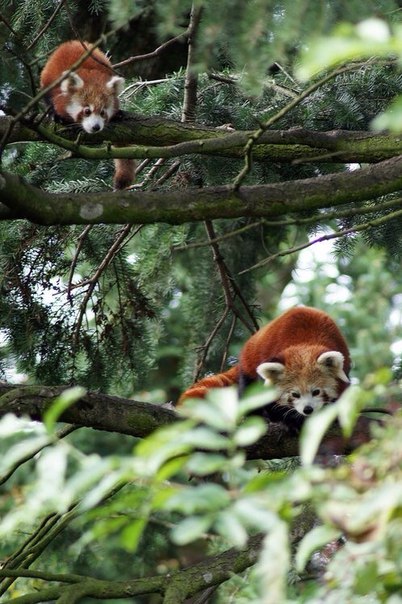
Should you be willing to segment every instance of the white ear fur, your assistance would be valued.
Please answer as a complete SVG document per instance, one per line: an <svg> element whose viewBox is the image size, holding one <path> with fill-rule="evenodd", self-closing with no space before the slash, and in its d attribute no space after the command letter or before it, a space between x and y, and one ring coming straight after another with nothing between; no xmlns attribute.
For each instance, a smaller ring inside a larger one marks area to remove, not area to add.
<svg viewBox="0 0 402 604"><path fill-rule="evenodd" d="M335 369L335 374L338 378L347 383L350 381L343 369L344 360L344 356L341 352L337 351L329 351L321 354L317 359L318 364L330 369Z"/></svg>
<svg viewBox="0 0 402 604"><path fill-rule="evenodd" d="M256 369L257 374L264 379L266 384L273 384L278 380L285 370L285 366L281 363L277 362L266 362L259 365Z"/></svg>
<svg viewBox="0 0 402 604"><path fill-rule="evenodd" d="M115 92L116 95L120 95L123 89L125 80L122 77L118 76L114 76L107 82L106 87L114 92Z"/></svg>
<svg viewBox="0 0 402 604"><path fill-rule="evenodd" d="M84 86L84 82L80 76L76 72L71 72L60 84L61 91L64 93L68 92L72 89L80 89ZM66 70L63 74L64 75L68 73Z"/></svg>

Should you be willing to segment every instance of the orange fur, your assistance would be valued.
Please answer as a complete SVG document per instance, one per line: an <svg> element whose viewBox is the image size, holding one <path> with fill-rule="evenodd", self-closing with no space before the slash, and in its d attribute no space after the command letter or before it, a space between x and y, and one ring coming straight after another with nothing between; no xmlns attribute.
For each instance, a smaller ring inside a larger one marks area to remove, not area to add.
<svg viewBox="0 0 402 604"><path fill-rule="evenodd" d="M65 122L79 124L87 132L91 133L101 131L108 122L115 117L119 110L119 94L124 82L123 78L115 75L109 60L99 49L95 49L91 56L87 57L74 71L68 73L73 65L92 44L73 40L61 44L52 54L48 60L41 74L41 88L45 88L65 73L65 79L50 90L46 97L54 112L56 117ZM134 178L136 165L134 160L124 160L116 159L115 166L114 189L121 189L131 185Z"/></svg>
<svg viewBox="0 0 402 604"><path fill-rule="evenodd" d="M183 393L179 400L180 405L186 398L204 398L209 389L214 388L223 387L232 385L238 382L238 365L223 373L215 375L208 376L198 381Z"/></svg>
<svg viewBox="0 0 402 604"><path fill-rule="evenodd" d="M182 394L178 404L191 397L204 397L208 389L238 384L242 387L258 379L259 374L268 383L274 384L278 390L278 400L271 407L267 417L273 421L285 421L282 416L292 409L292 416L305 416L329 402L333 402L347 386L350 363L349 351L345 340L334 321L323 311L307 307L297 307L287 311L250 337L241 351L238 365L226 372L205 378L197 382ZM295 418L295 424L300 423L301 419Z"/></svg>

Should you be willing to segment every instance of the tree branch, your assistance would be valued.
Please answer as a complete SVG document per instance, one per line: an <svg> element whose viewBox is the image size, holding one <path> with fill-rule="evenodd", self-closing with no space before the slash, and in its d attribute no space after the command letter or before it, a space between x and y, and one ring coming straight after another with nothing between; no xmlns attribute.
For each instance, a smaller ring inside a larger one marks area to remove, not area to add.
<svg viewBox="0 0 402 604"><path fill-rule="evenodd" d="M0 176L0 195L2 203L8 207L13 217L24 218L43 225L60 224L125 224L132 223L149 224L159 222L174 224L223 218L256 217L275 218L294 213L332 208L358 201L372 200L380 196L400 190L402 186L402 155L352 172L335 173L315 178L288 181L265 185L245 186L236 192L229 186L211 187L192 189L153 191L84 193L80 194L51 194L25 182L21 177L4 172ZM395 209L401 202L395 200Z"/></svg>
<svg viewBox="0 0 402 604"><path fill-rule="evenodd" d="M181 123L157 117L147 117L123 112L121 120L113 122L99 134L81 133L80 141L89 146L104 144L105 139L115 144L134 145L144 145L143 149L117 149L112 154L108 148L97 149L95 158L126 157L130 154L134 158L140 159L146 157L172 157L192 153L208 154L240 158L244 157L244 147L254 131L238 131L229 133L225 130L194 124ZM335 158L339 163L358 162L371 163L393 157L402 153L402 139L398 135L376 134L360 131L350 131L338 130L321 132L298 128L287 130L270 130L263 132L253 150L253 158L257 161L265 160L287 162L316 160L314 161L333 162ZM6 142L10 143L36 141L46 142L45 133L56 136L53 141L56 145L64 140L72 142L77 138L78 129L59 125L50 120L44 120L42 134L36 129L33 123L26 121L13 124L13 129ZM0 139L9 129L9 125L14 119L6 115L0 118ZM71 149L78 153L77 145Z"/></svg>
<svg viewBox="0 0 402 604"><path fill-rule="evenodd" d="M156 429L181 419L177 413L163 406L126 399L94 392L90 392L64 412L59 420L79 426L91 427L95 429L115 432L141 438L148 436ZM27 415L40 422L46 410L52 402L66 388L61 386L54 387L36 386L15 386L8 384L0 384L0 417L11 412L19 416ZM270 423L265 436L257 443L247 449L247 458L252 459L275 459L299 455L299 442L297 437L291 435L279 424ZM370 439L370 428L372 420L360 416L352 436L349 440L344 439L339 428L335 426L328 432L322 444L322 451L328 454L345 454Z"/></svg>

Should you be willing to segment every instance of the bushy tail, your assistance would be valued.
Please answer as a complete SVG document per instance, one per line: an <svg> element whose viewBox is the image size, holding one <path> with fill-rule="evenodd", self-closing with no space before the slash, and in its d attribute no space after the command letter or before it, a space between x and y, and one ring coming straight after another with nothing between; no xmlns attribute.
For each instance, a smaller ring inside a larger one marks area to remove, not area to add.
<svg viewBox="0 0 402 604"><path fill-rule="evenodd" d="M114 159L115 171L113 184L114 186L114 190L121 190L126 188L133 184L134 179L136 170L136 161L132 159Z"/></svg>
<svg viewBox="0 0 402 604"><path fill-rule="evenodd" d="M204 398L206 394L210 389L230 386L238 382L239 378L239 366L237 365L227 371L222 373L206 377L198 381L185 391L178 400L177 405L182 404L187 398Z"/></svg>

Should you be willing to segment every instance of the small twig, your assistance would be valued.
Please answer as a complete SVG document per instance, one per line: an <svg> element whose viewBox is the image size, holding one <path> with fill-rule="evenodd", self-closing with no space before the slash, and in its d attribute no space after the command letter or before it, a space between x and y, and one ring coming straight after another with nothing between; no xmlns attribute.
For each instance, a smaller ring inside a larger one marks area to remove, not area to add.
<svg viewBox="0 0 402 604"><path fill-rule="evenodd" d="M45 448L53 444L54 440L52 439L47 444L41 445L34 451L28 454L24 457L18 460L8 472L0 476L0 485L3 485L15 472L15 471L25 463L33 458L34 456ZM63 438L79 428L79 426L69 425L64 427L55 434L55 439L59 440Z"/></svg>
<svg viewBox="0 0 402 604"><path fill-rule="evenodd" d="M71 296L72 282L79 255L83 246L85 240L87 236L93 227L93 225L87 225L84 229L78 238L78 244L75 251L74 256L72 260L69 273L67 285L67 298L72 302Z"/></svg>
<svg viewBox="0 0 402 604"><path fill-rule="evenodd" d="M225 321L229 313L229 309L227 305L221 317L215 325L208 337L205 343L199 348L200 352L202 349L202 356L198 359L196 368L195 373L193 379L194 382L198 380L205 362L209 348L213 340L221 327Z"/></svg>
<svg viewBox="0 0 402 604"><path fill-rule="evenodd" d="M121 245L128 235L133 225L130 224L123 227L117 237L113 244L96 270L90 281L88 289L81 304L73 335L73 346L75 349L78 345L80 332L83 320L86 312L87 306L101 275L114 258L121 248Z"/></svg>
<svg viewBox="0 0 402 604"><path fill-rule="evenodd" d="M225 348L223 353L222 358L220 369L221 372L224 371L226 364L228 353L229 345L233 335L234 330L236 325L237 318L234 314L232 317L231 326L230 326L226 340Z"/></svg>
<svg viewBox="0 0 402 604"><path fill-rule="evenodd" d="M19 36L17 32L15 32L15 31L10 23L7 19L1 12L0 14L0 21L4 23L4 24L15 37L17 39L19 39Z"/></svg>
<svg viewBox="0 0 402 604"><path fill-rule="evenodd" d="M258 141L264 132L297 106L310 95L329 81L337 76L341 74L355 69L361 65L361 63L354 63L354 64L341 67L334 70L310 86L303 92L294 99L265 122L260 124L260 128L251 134L248 141L245 146L245 164L233 182L233 187L236 192L239 189L245 178L251 170L252 164L252 151L254 146Z"/></svg>
<svg viewBox="0 0 402 604"><path fill-rule="evenodd" d="M67 1L65 0L59 0L59 3L56 7L53 13L50 17L47 22L35 37L31 44L27 47L27 51L31 50L42 36L47 30L50 26L65 3Z"/></svg>
<svg viewBox="0 0 402 604"><path fill-rule="evenodd" d="M114 69L120 68L129 64L151 59L157 57L173 44L177 42L186 41L188 34L188 29L186 31L165 42L158 47L153 51L148 53L128 58L120 62L113 65Z"/></svg>
<svg viewBox="0 0 402 604"><path fill-rule="evenodd" d="M214 238L199 242L191 243L185 245L177 246L173 246L172 249L174 252L179 251L186 251L190 249L205 247L210 245L214 243L219 243L243 233L249 230L260 226L264 224L270 224L263 220L258 221L250 224L239 228ZM278 224L275 221L274 225Z"/></svg>
<svg viewBox="0 0 402 604"><path fill-rule="evenodd" d="M195 60L197 36L202 12L202 7L196 8L193 3L191 10L188 31L188 49L186 71L184 90L184 97L181 122L194 122L196 115L197 94L198 82L198 75L194 70L194 64Z"/></svg>
<svg viewBox="0 0 402 604"><path fill-rule="evenodd" d="M262 267L276 259L283 256L286 256L310 247L316 244L326 241L365 231L369 229L377 227L391 220L402 216L402 210L398 210L380 218L370 220L368 222L353 226L353 227L321 236L303 244L295 246L286 250L274 254L254 265L240 272L239 275L241 275Z"/></svg>
<svg viewBox="0 0 402 604"><path fill-rule="evenodd" d="M177 172L180 167L181 163L178 159L166 170L154 184L153 188L157 188L166 181Z"/></svg>
<svg viewBox="0 0 402 604"><path fill-rule="evenodd" d="M245 326L252 333L258 329L258 324L249 306L235 280L231 274L221 254L220 249L217 243L211 243L211 247L213 252L213 258L218 268L221 280L226 305ZM234 300L236 296L239 298L251 321L251 323L249 323L236 307ZM216 237L213 225L211 221L205 221L205 227L210 241L217 238Z"/></svg>

